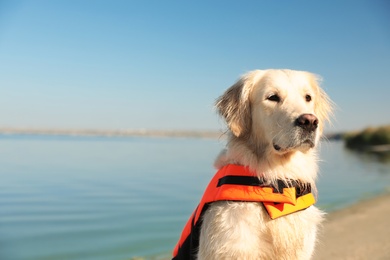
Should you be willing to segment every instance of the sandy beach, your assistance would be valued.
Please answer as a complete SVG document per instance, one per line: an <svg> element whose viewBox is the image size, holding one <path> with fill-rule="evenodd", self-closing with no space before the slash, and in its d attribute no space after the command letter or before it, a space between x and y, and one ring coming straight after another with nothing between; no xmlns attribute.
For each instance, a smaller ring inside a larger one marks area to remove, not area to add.
<svg viewBox="0 0 390 260"><path fill-rule="evenodd" d="M313 259L317 260L334 259L368 259L372 260L383 259L390 259L390 192L377 197L363 201L344 209L331 213L327 215L319 237L319 243L316 249L316 253Z"/></svg>

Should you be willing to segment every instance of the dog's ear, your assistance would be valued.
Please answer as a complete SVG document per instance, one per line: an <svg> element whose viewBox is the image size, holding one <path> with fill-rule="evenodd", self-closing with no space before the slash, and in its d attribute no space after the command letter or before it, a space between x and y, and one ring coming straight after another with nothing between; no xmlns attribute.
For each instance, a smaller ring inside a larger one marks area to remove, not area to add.
<svg viewBox="0 0 390 260"><path fill-rule="evenodd" d="M330 122L330 119L333 113L334 104L329 97L321 87L319 86L321 81L322 81L320 76L312 74L310 74L311 82L311 83L314 88L316 92L317 99L315 103L315 113L318 118L320 122L324 122L320 124L320 130L322 131L325 122Z"/></svg>
<svg viewBox="0 0 390 260"><path fill-rule="evenodd" d="M253 71L243 76L221 96L217 99L216 104L216 108L218 112L226 121L231 131L236 137L240 137L250 133L251 126L252 122L251 117L251 106L249 98L249 94L252 87L255 82L256 76L260 74L260 71Z"/></svg>

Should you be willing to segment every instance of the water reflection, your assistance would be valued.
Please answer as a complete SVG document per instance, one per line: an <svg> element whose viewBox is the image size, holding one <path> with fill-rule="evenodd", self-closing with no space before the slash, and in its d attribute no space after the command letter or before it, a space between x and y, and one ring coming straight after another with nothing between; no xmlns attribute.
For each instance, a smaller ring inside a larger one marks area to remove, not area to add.
<svg viewBox="0 0 390 260"><path fill-rule="evenodd" d="M359 150L351 149L346 147L344 150L348 153L353 154L356 156L358 156L361 160L369 162L370 161L375 161L380 163L389 164L390 164L390 151L375 151L363 150Z"/></svg>

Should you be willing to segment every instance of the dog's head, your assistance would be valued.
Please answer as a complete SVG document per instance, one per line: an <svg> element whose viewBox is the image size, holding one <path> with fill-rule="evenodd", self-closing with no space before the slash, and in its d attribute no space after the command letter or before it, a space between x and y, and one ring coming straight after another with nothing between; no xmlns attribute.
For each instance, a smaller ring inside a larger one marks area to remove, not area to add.
<svg viewBox="0 0 390 260"><path fill-rule="evenodd" d="M218 111L225 119L234 138L244 140L257 151L271 151L278 154L284 154L295 151L305 152L317 145L325 123L328 119L331 111L331 102L326 94L318 85L318 77L308 72L287 70L255 70L244 75L217 100L216 105Z"/></svg>

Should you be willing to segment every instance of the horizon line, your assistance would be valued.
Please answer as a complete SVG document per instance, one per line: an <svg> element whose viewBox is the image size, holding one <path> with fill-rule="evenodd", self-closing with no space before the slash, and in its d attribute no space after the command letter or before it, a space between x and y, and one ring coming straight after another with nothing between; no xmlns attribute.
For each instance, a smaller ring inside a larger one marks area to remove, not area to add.
<svg viewBox="0 0 390 260"><path fill-rule="evenodd" d="M227 131L217 130L161 130L139 129L110 129L106 130L100 129L89 129L57 128L38 128L6 127L0 127L0 134L5 135L40 135L63 136L106 137L177 137L186 138L184 137L193 138L213 138L211 139L225 138ZM329 140L340 139L345 132L335 132L333 133L326 133L322 137Z"/></svg>
<svg viewBox="0 0 390 260"><path fill-rule="evenodd" d="M15 127L0 127L0 134L7 135L14 135L18 134L23 135L37 135L80 136L87 136L116 137L187 137L210 138L219 138L224 135L224 131L212 130L161 130L139 129L95 129L87 128L83 129L71 128L35 128L27 127L29 128Z"/></svg>

